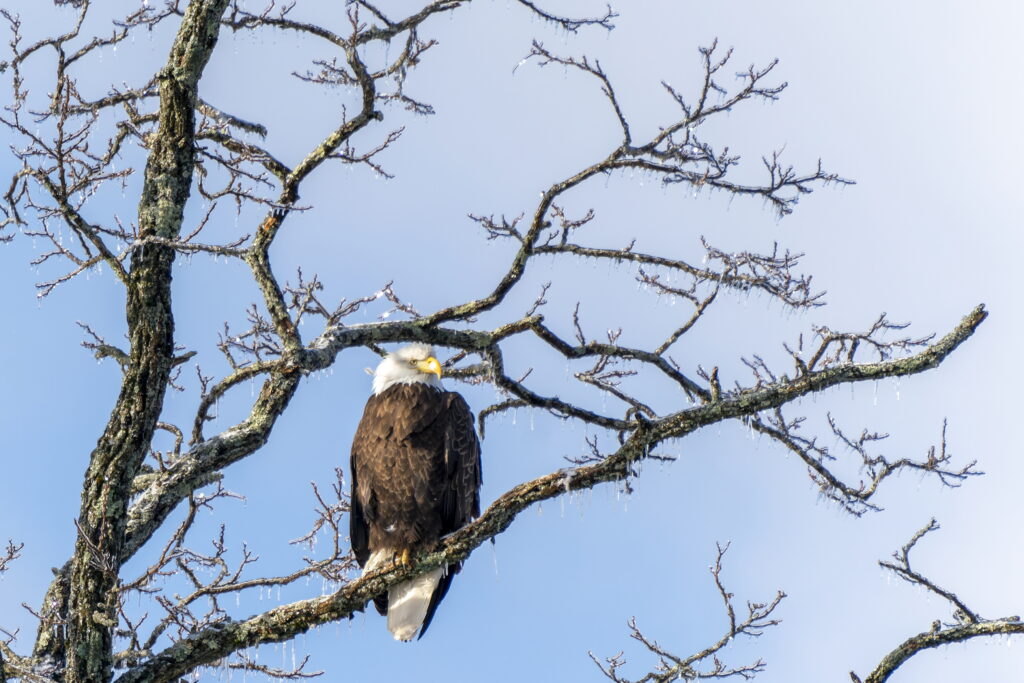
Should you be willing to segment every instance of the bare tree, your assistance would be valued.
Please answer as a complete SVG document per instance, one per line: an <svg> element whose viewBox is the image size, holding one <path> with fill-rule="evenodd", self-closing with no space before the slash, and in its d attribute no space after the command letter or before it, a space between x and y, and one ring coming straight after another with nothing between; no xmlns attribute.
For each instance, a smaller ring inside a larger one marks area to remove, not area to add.
<svg viewBox="0 0 1024 683"><path fill-rule="evenodd" d="M395 582L465 558L535 503L611 481L627 487L643 460L664 458L658 448L722 421L740 420L801 457L822 494L856 516L876 507L873 496L889 476L915 469L954 487L976 472L973 463L955 465L943 444L922 459L888 460L870 450L881 434L847 435L830 416L831 432L856 455L866 478L850 482L833 466L837 456L802 429L804 418L783 413L799 398L844 384L911 375L935 368L976 330L987 315L980 305L942 336L902 336L902 326L881 315L859 333L817 328L787 347L789 367L775 367L758 356L748 359L749 380L724 384L715 362L678 364L670 353L685 335L694 334L723 291L756 292L790 310L822 306L821 294L800 270L800 255L776 248L769 253L729 252L702 241L702 261L587 241L594 211L572 214L563 200L571 190L617 172L635 170L674 186L760 199L781 217L792 212L799 198L824 185L851 182L820 165L798 172L775 151L762 157L761 180L738 180L740 159L702 137L699 126L751 101L778 99L786 85L774 80L775 63L743 69L734 88L732 54L715 43L699 50L700 72L694 89L664 87L678 114L650 136L637 137L611 79L598 62L533 44L526 59L540 66L558 66L600 88L618 126L602 158L551 183L519 216L472 215L484 238L513 244L513 255L487 290L430 311L418 312L387 284L354 300L325 301L322 281L299 272L293 284L281 283L269 251L297 211L304 183L339 162L388 175L379 158L402 134L386 124L395 107L430 115L432 107L406 91L407 78L435 43L425 33L438 15L459 15L470 0L431 0L406 16L393 16L367 0L348 1L338 26L304 17L294 3L250 11L241 0L145 1L103 33L89 34L99 12L89 0L56 2L75 6L78 21L65 32L29 43L17 14L3 10L12 40L4 68L13 89L1 123L17 142L11 151L21 167L7 185L2 222L49 246L34 264L58 271L38 285L41 297L91 269L108 268L123 286L128 332L125 350L85 324L86 347L122 367L121 388L85 472L74 549L33 611L40 623L31 651L0 642L0 680L88 682L172 681L204 667L226 666L284 678L307 678L306 661L287 671L261 664L245 654L249 647L288 640L316 625L346 619ZM248 548L232 563L222 531L206 552L188 536L198 511L234 494L224 487L224 468L261 450L307 374L329 368L346 349L420 340L454 351L445 364L449 377L494 385L502 398L478 411L481 432L494 416L528 406L591 427L584 454L569 466L509 488L475 521L411 563L356 578L344 531L347 498L340 470L330 493L313 488L318 514L305 542L327 529L331 550L280 576L253 575L254 552ZM231 114L229 103L200 99L199 86L224 31L297 36L325 55L295 77L314 85L352 89L356 100L330 133L307 151L271 149L268 125ZM620 344L621 329L594 338L577 310L570 320L546 320L546 286L524 314L511 309L526 272L538 258L552 256L636 265L641 287L687 304L686 312L647 347ZM176 345L171 269L177 257L200 252L245 263L262 297L248 309L246 329L224 328L219 347L231 370L220 378L197 372L194 418L185 426L163 420L165 397L185 385L180 372L195 354ZM721 579L723 548L711 572L730 621L723 638L692 656L674 657L631 624L632 635L660 659L659 669L641 681L755 675L765 664L726 666L716 656L729 639L775 625L772 613L783 596L749 606L739 618ZM174 38L162 66L139 83L108 86L101 95L87 73L100 55L137 35L173 25ZM543 394L529 379L506 371L509 341L526 336L543 343L552 357L593 362L575 375L586 399ZM316 574L340 586L329 595L286 603L240 620L232 617L224 601L243 590L285 585ZM934 630L933 640L999 631L909 568L907 554L920 533L889 568L955 602L963 624ZM211 435L207 429L220 398L255 380L260 384L242 421ZM569 31L611 30L616 15L610 8L590 17L562 17L531 1L517 0L518 8ZM139 167L144 175L138 194L124 199L131 220L93 207L110 185L127 187ZM223 204L260 218L228 238L207 240ZM671 397L644 395L631 380L638 374L662 376L674 388ZM350 323L353 314L383 302L389 307L377 322ZM137 575L126 574L125 565L143 549L153 560ZM37 62L51 71L48 82L28 87ZM924 645L915 645L878 671L891 671ZM601 666L610 679L620 681L620 658ZM0 562L1 572L22 550L12 542ZM188 588L175 594L164 587L171 575ZM177 528L166 529L172 511L187 511ZM146 601L145 615L129 607L131 597ZM174 442L169 450L156 447L157 434ZM593 396L608 398L606 409L592 408ZM205 210L193 217L195 196L204 200ZM303 333L300 323L316 323L315 334ZM355 145L376 130L376 143Z"/></svg>

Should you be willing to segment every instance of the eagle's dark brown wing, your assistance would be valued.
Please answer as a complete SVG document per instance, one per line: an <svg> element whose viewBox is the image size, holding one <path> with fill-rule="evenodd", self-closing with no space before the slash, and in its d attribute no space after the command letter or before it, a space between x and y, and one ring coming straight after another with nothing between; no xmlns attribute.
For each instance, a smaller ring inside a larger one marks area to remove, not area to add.
<svg viewBox="0 0 1024 683"><path fill-rule="evenodd" d="M445 438L444 444L447 486L445 490L442 509L444 534L452 533L480 515L479 493L482 482L480 452L480 446L474 427L474 417L468 405L461 395L453 392L445 392L446 415Z"/></svg>
<svg viewBox="0 0 1024 683"><path fill-rule="evenodd" d="M466 401L457 393L445 391L445 435L444 448L446 479L447 483L442 500L442 533L446 535L457 530L480 515L479 493L482 482L480 446L474 427L474 417ZM432 596L418 637L422 638L428 627L439 604L446 594L454 576L461 568L461 562L449 566Z"/></svg>
<svg viewBox="0 0 1024 683"><path fill-rule="evenodd" d="M351 538L357 558L363 566L373 551L383 549L396 551L417 550L435 543L442 533L442 521L438 506L445 484L444 461L444 402L442 392L421 384L395 385L368 400L352 444L351 467L354 485L352 499L353 513L350 517Z"/></svg>
<svg viewBox="0 0 1024 683"><path fill-rule="evenodd" d="M358 471L356 453L354 447L350 459L350 469L351 489L349 522L350 520L350 543L359 567L365 566L370 554L368 543L369 538L367 522L357 493L358 487Z"/></svg>

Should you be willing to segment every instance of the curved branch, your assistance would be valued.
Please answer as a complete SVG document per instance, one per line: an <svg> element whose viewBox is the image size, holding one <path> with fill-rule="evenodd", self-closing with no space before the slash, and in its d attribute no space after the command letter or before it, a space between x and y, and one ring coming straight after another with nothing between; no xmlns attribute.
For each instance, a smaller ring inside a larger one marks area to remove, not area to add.
<svg viewBox="0 0 1024 683"><path fill-rule="evenodd" d="M1003 635L1024 635L1024 623L1020 622L1019 617L1008 618L956 626L919 634L906 640L884 658L868 677L862 680L851 672L851 679L856 683L884 683L901 666L913 656L926 650L956 643L965 642L973 638Z"/></svg>
<svg viewBox="0 0 1024 683"><path fill-rule="evenodd" d="M278 418L287 406L298 387L303 374L281 366L264 383L247 419L223 432L195 446L150 484L129 508L122 562L132 557L163 523L176 506L194 490L206 484L213 473L255 452L265 444Z"/></svg>
<svg viewBox="0 0 1024 683"><path fill-rule="evenodd" d="M69 227L77 234L86 239L95 247L104 260L111 268L122 283L127 283L128 276L119 258L112 253L100 237L97 228L86 221L67 201L67 194L61 191L52 181L49 176L41 172L37 172L32 175L47 191L58 205L61 213Z"/></svg>
<svg viewBox="0 0 1024 683"><path fill-rule="evenodd" d="M591 342L574 346L567 343L539 321L530 327L537 336L567 358L580 358L597 355L643 361L657 368L668 377L680 385L688 395L695 395L704 400L711 400L710 392L691 380L674 367L660 353L610 344Z"/></svg>
<svg viewBox="0 0 1024 683"><path fill-rule="evenodd" d="M208 415L209 409L231 388L246 380L252 379L262 374L268 373L282 365L280 360L253 363L239 369L219 382L208 392L201 399L194 422L191 438L192 443L198 443L203 440L202 429L205 422L210 419Z"/></svg>
<svg viewBox="0 0 1024 683"><path fill-rule="evenodd" d="M584 26L598 26L610 31L615 27L612 20L620 16L612 10L610 5L606 5L606 12L600 17L571 18L553 14L539 7L529 0L516 0L522 5L528 8L543 19L558 25L567 31L574 33Z"/></svg>
<svg viewBox="0 0 1024 683"><path fill-rule="evenodd" d="M993 620L982 619L977 613L970 609L952 592L941 588L921 574L911 569L909 555L914 546L927 534L938 529L938 525L933 518L927 525L915 533L911 540L898 551L893 553L896 563L879 562L880 566L894 572L903 579L941 597L952 605L957 624L944 624L936 619L931 629L907 639L884 657L875 669L863 681L853 672L849 672L853 683L884 683L910 658L926 650L955 643L965 642L974 638L1002 635L1024 635L1024 624L1017 615Z"/></svg>
<svg viewBox="0 0 1024 683"><path fill-rule="evenodd" d="M535 246L543 230L550 226L547 215L555 200L566 191L582 183L593 176L606 172L613 168L620 150L616 150L610 156L567 178L550 186L542 195L539 203L534 212L530 227L521 239L522 245L515 255L508 269L490 294L476 300L443 309L423 318L419 322L423 325L433 325L453 320L463 320L471 318L500 304L511 290L522 279L528 261L535 252Z"/></svg>
<svg viewBox="0 0 1024 683"><path fill-rule="evenodd" d="M568 254L588 258L606 259L619 263L626 262L663 267L684 273L698 281L715 283L727 288L742 292L757 290L764 292L791 306L798 307L817 304L822 294L811 292L809 278L801 277L777 280L769 275L788 275L788 269L797 265L802 254L769 255L757 257L752 254L745 254L745 263L726 263L724 269L718 272L705 268L698 268L684 261L635 251L630 248L622 249L595 248L571 243L539 245L533 250L535 254ZM755 265L762 265L770 261L780 270L764 274L739 272L739 268L745 266L752 270ZM716 258L724 260L725 254L714 249L705 243L705 248ZM755 258L761 259L762 263L756 264Z"/></svg>
<svg viewBox="0 0 1024 683"><path fill-rule="evenodd" d="M753 415L763 410L777 407L801 397L843 384L916 374L936 367L952 352L972 335L988 315L983 305L979 305L965 316L956 327L938 341L919 352L905 358L873 363L848 363L818 371L809 372L792 379L784 378L757 388L726 394L721 400L680 412L653 423L656 430L673 437L690 432L697 428L727 419Z"/></svg>
<svg viewBox="0 0 1024 683"><path fill-rule="evenodd" d="M215 661L239 649L257 644L284 641L317 625L350 617L372 598L397 583L440 566L464 560L476 547L506 530L520 513L535 503L573 491L590 489L601 483L624 480L634 475L634 464L650 456L652 449L666 440L678 438L708 424L771 407L835 385L864 379L916 373L937 365L962 342L971 335L986 315L980 305L946 336L914 356L897 361L845 366L813 373L805 377L739 395L653 421L638 418L630 424L631 431L616 451L595 463L554 472L517 486L501 496L476 520L443 540L436 551L418 555L409 567L396 566L377 571L348 583L332 595L284 605L242 621L226 621L193 634L124 674L118 683L169 679ZM410 322L405 330L415 329Z"/></svg>

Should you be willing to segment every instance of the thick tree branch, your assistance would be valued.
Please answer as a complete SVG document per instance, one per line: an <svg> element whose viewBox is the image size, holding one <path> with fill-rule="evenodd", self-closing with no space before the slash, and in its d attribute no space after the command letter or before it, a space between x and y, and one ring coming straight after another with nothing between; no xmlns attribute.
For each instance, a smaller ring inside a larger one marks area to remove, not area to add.
<svg viewBox="0 0 1024 683"><path fill-rule="evenodd" d="M162 245L152 245L134 254L127 286L127 315L131 349L121 391L105 430L93 452L86 476L78 524L80 532L71 563L65 677L67 683L106 683L111 677L113 626L117 621L114 587L124 550L128 503L132 486L155 431L174 360L173 316L171 312L170 271L175 251ZM152 142L138 214L140 235L175 239L179 233L193 174L194 114L198 81L216 43L220 17L229 0L198 0L189 4L160 80L159 129Z"/></svg>
<svg viewBox="0 0 1024 683"><path fill-rule="evenodd" d="M983 637L1019 635L1024 634L1024 625L1017 616L1007 618L948 627L940 627L936 630L919 634L908 639L887 655L867 677L862 680L851 671L851 678L854 683L884 683L910 658L926 650L963 642L976 638Z"/></svg>

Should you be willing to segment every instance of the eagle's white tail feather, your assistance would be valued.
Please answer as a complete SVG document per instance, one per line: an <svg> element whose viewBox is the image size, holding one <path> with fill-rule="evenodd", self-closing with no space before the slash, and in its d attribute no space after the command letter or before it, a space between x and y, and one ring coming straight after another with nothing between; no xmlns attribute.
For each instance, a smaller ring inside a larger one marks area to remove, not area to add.
<svg viewBox="0 0 1024 683"><path fill-rule="evenodd" d="M388 628L396 640L410 641L423 623L431 598L443 575L443 569L437 568L425 574L391 588L388 597Z"/></svg>
<svg viewBox="0 0 1024 683"><path fill-rule="evenodd" d="M371 553L363 569L363 573L364 575L378 568L388 559L393 556L393 552L386 550L378 550Z"/></svg>
<svg viewBox="0 0 1024 683"><path fill-rule="evenodd" d="M423 622L432 596L444 574L444 568L438 568L433 571L392 587L388 594L387 627L397 641L411 641ZM389 550L379 550L371 553L363 570L366 573L378 568L391 559L395 553Z"/></svg>

